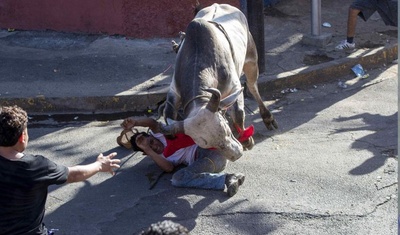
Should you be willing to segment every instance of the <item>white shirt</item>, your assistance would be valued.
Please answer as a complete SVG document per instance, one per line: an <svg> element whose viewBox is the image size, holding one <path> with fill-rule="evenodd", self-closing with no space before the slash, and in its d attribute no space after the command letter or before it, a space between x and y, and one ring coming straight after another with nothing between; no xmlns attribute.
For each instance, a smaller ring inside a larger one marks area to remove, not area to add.
<svg viewBox="0 0 400 235"><path fill-rule="evenodd" d="M189 146L178 150L170 156L166 158L169 162L170 162L175 166L179 165L180 164L190 165L194 162L196 150L198 146L199 145L195 144L190 146ZM159 133L151 133L154 137L162 142L165 148L167 146L167 142L165 137L163 134ZM165 157L163 154L162 155Z"/></svg>

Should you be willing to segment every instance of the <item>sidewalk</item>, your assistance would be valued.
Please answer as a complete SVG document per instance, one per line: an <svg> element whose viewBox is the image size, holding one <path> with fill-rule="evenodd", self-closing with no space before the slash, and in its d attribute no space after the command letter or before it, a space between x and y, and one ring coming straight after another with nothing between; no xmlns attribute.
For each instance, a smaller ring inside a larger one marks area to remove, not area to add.
<svg viewBox="0 0 400 235"><path fill-rule="evenodd" d="M57 32L9 31L4 30L0 32L0 105L17 104L31 113L93 113L143 111L149 108L155 108L157 103L164 98L173 74L175 54L172 52L171 39L154 39L148 40L128 39L124 37L72 34ZM304 89L348 75L352 74L351 68L357 64L361 64L365 70L387 65L397 58L398 47L397 42L397 28L386 26L376 13L368 22L358 21L356 38L355 39L357 50L350 54L335 51L334 48L341 40L345 39L348 1L343 0L322 2L322 21L332 24L330 28L322 27L322 33L332 34L332 41L325 49L301 44L301 40L303 36L311 33L311 12L310 1L301 0L295 4L295 0L283 0L272 8L267 8L265 18L265 53L266 66L265 73L261 74L259 80L260 93L266 100L282 95L281 91L290 88Z"/></svg>

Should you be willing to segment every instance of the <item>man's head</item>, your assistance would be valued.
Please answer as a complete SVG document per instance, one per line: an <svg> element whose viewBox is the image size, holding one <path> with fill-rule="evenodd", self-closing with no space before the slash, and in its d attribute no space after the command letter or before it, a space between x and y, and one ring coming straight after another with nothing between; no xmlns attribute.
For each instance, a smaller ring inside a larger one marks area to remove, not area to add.
<svg viewBox="0 0 400 235"><path fill-rule="evenodd" d="M0 146L8 147L13 146L17 143L19 139L27 127L28 119L27 113L21 108L17 106L2 106L0 109Z"/></svg>
<svg viewBox="0 0 400 235"><path fill-rule="evenodd" d="M137 145L136 141L136 138L140 135L147 137L150 136L148 133L144 132L140 132L136 131L132 137L131 135L130 141L133 151L138 151L145 152Z"/></svg>
<svg viewBox="0 0 400 235"><path fill-rule="evenodd" d="M164 146L161 141L158 140L158 139L151 135L145 132L137 132L130 138L130 142L134 151L139 151L144 152L144 150L140 147L138 147L143 145L143 144L147 145L155 152L159 154L163 153L164 149Z"/></svg>

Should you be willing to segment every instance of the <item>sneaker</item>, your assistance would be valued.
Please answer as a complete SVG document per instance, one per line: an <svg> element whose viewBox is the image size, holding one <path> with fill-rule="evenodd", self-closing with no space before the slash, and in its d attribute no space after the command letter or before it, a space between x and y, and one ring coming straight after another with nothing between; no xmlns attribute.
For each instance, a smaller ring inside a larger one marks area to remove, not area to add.
<svg viewBox="0 0 400 235"><path fill-rule="evenodd" d="M344 40L340 42L340 44L335 47L338 50L346 50L353 49L355 48L355 44L354 42L352 43L348 43L347 40Z"/></svg>
<svg viewBox="0 0 400 235"><path fill-rule="evenodd" d="M229 197L231 197L235 195L238 191L240 185L241 186L243 184L245 177L245 175L241 173L238 173L234 174L227 174L226 176L225 183L227 187L227 193Z"/></svg>

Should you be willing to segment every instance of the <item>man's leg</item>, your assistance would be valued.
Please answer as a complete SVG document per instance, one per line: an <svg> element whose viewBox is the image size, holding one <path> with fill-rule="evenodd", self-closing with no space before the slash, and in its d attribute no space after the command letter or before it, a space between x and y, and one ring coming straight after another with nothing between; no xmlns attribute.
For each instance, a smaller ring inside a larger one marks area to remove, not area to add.
<svg viewBox="0 0 400 235"><path fill-rule="evenodd" d="M346 40L341 41L339 45L335 47L338 50L343 50L354 49L355 47L354 39L355 35L358 16L362 18L366 22L372 14L377 11L378 7L378 1L376 0L356 0L349 6L347 25L347 36Z"/></svg>
<svg viewBox="0 0 400 235"><path fill-rule="evenodd" d="M175 173L172 178L172 185L179 187L187 187L207 189L224 190L226 184L228 191L228 195L232 196L237 193L239 186L243 184L244 178L245 178L243 174L233 174L219 173L224 170L227 164L227 159L217 150L211 150L198 148L196 153L198 157L196 161L191 165L180 170Z"/></svg>
<svg viewBox="0 0 400 235"><path fill-rule="evenodd" d="M356 28L358 15L360 12L360 10L352 7L353 6L350 6L348 11L347 28L347 36L346 40L341 41L339 45L336 46L336 49L339 50L343 50L354 49L355 47L354 39Z"/></svg>
<svg viewBox="0 0 400 235"><path fill-rule="evenodd" d="M218 150L211 150L199 148L196 151L197 156L197 160L190 165L178 171L173 175L172 180L172 185L179 187L189 187L209 189L223 190L225 185L225 173L219 173L224 170L227 164L227 160L224 156L220 154Z"/></svg>
<svg viewBox="0 0 400 235"><path fill-rule="evenodd" d="M359 11L361 10L350 7L348 13L347 30L347 42L349 43L353 43L354 36L355 36L357 22L358 14L361 12Z"/></svg>

